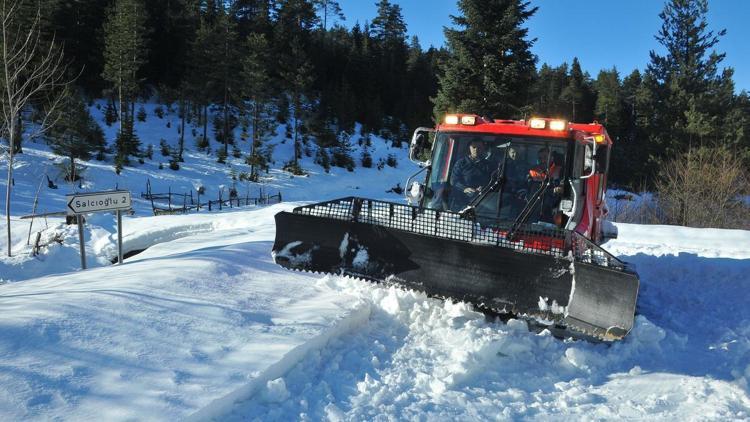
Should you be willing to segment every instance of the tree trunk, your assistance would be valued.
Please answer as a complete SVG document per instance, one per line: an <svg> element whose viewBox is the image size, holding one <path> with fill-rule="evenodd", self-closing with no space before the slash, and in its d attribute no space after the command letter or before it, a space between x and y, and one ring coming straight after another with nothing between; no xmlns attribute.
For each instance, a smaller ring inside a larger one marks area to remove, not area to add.
<svg viewBox="0 0 750 422"><path fill-rule="evenodd" d="M11 126L9 129L9 155L7 179L6 192L6 202L5 207L7 230L7 253L8 257L12 257L11 242L11 228L10 211L12 183L13 162L15 143L15 116L10 118Z"/></svg>
<svg viewBox="0 0 750 422"><path fill-rule="evenodd" d="M297 100L295 98L294 110L293 114L294 122L293 134L294 146L294 162L296 168L298 165L299 148L298 141L298 129L299 109L299 105Z"/></svg>
<svg viewBox="0 0 750 422"><path fill-rule="evenodd" d="M179 144L178 161L183 162L184 141L185 125L186 119L187 109L183 95L180 99L181 121L181 127Z"/></svg>
<svg viewBox="0 0 750 422"><path fill-rule="evenodd" d="M208 105L204 105L204 111L203 128L203 132L204 142L208 143L207 132L208 111Z"/></svg>
<svg viewBox="0 0 750 422"><path fill-rule="evenodd" d="M229 56L228 52L229 50L229 28L227 23L225 30L224 71L224 151L226 156L228 156L229 130L228 114L229 90L228 82L229 74L228 76Z"/></svg>
<svg viewBox="0 0 750 422"><path fill-rule="evenodd" d="M228 88L225 82L224 104L224 108L223 112L224 116L224 126L223 130L224 134L224 152L228 157L228 147L229 139L228 132L229 134L228 126L229 128L228 117Z"/></svg>
<svg viewBox="0 0 750 422"><path fill-rule="evenodd" d="M122 80L122 66L123 65L119 64L119 73L118 80L119 78L118 90L118 94L119 116L119 128L118 130L121 140L123 135L122 132L123 129L122 124L124 111L123 104Z"/></svg>
<svg viewBox="0 0 750 422"><path fill-rule="evenodd" d="M22 118L20 112L17 119L17 124L15 130L17 131L15 139L16 140L14 148L14 154L19 154L23 153L22 146L22 141L21 137L23 133L23 123Z"/></svg>
<svg viewBox="0 0 750 422"><path fill-rule="evenodd" d="M256 175L255 162L255 153L256 145L258 134L258 118L259 120L258 112L258 108L257 101L253 99L253 108L252 129L253 133L251 143L250 155L251 159L251 179L255 180Z"/></svg>

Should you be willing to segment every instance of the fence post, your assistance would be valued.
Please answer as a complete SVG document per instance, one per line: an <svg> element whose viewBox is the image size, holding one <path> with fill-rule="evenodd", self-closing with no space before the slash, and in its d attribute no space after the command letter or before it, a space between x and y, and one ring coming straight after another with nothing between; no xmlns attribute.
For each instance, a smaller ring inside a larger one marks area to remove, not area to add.
<svg viewBox="0 0 750 422"><path fill-rule="evenodd" d="M222 194L220 190L219 195L219 210L222 210L223 206L222 199Z"/></svg>
<svg viewBox="0 0 750 422"><path fill-rule="evenodd" d="M168 189L168 207L171 212L172 207L171 206L171 195L172 197L171 190L171 184Z"/></svg>
<svg viewBox="0 0 750 422"><path fill-rule="evenodd" d="M39 251L39 246L41 235L41 231L40 231L36 233L36 237L32 251L33 251L33 256L34 256L38 255Z"/></svg>

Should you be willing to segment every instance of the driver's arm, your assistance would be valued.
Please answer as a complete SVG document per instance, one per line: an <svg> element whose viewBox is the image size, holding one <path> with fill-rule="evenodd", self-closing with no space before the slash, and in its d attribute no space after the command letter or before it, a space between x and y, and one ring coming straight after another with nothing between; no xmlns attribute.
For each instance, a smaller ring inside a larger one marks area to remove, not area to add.
<svg viewBox="0 0 750 422"><path fill-rule="evenodd" d="M465 179L465 160L458 160L451 174L450 181L452 186L457 189L463 192L467 187Z"/></svg>

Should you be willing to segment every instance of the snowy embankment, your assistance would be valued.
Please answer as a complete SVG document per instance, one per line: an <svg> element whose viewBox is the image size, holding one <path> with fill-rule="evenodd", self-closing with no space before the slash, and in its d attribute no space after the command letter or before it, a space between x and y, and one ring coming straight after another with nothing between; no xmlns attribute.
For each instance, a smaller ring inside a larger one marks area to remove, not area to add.
<svg viewBox="0 0 750 422"><path fill-rule="evenodd" d="M269 219L278 208L216 215L210 230L160 244L121 265L3 285L0 291L0 357L0 382L4 387L0 395L0 412L3 420L50 419L87 420L158 419L171 420L182 417L236 391L252 392L251 386L278 377L306 353L368 319L369 304L344 294L315 286L315 276L287 273L270 262ZM168 217L172 231L161 226L162 233L184 231L194 228L193 216ZM141 230L147 238L157 231Z"/></svg>
<svg viewBox="0 0 750 422"><path fill-rule="evenodd" d="M53 153L41 139L23 142L23 153L15 156L11 214L13 257L7 257L6 223L4 217L0 222L0 283L78 270L80 266L77 227L64 225L61 217L36 218L33 222L19 218L25 215L65 211L67 207L66 194L121 189L132 192L134 214L139 217L152 215L152 203L141 195L149 185L153 193L191 194L196 202L198 187L204 191L199 200L205 205L201 213L191 218L195 223L184 227L184 232L172 231L166 219L157 224L126 218L124 225L124 252L136 251L175 236L213 229L210 218L204 217L206 200L228 199L230 188L234 188L241 198L281 193L284 201L312 201L349 196L360 196L400 201L402 196L389 191L398 184L402 184L418 169L408 161L406 148L399 149L375 135L362 136L359 125L350 138L352 157L358 162L365 147L372 158L373 168L356 167L354 173L334 166L327 172L314 161L314 146L311 140L305 147L311 153L299 159L308 176L293 176L280 169L292 156L293 142L285 137L285 127L281 124L265 145L273 150L273 161L268 172L260 172L260 184L241 180L239 175L251 171L243 157L228 156L226 164L218 163L215 154L196 150L196 138L202 131L200 127L188 124L185 135L185 160L177 171L171 170L167 163L171 157L162 155L160 143L176 151L179 139L179 118L175 111L166 113L161 119L154 113L159 104L143 104L148 116L145 122L136 121L136 129L144 150L151 145L154 154L140 163L135 159L119 175L115 173L111 155L104 161L91 160L79 162L84 168L82 181L74 184L63 180L60 169L67 159ZM85 239L89 267L107 266L117 256L114 218L109 214L87 215ZM114 141L118 125L104 125L104 102L98 101L89 110L102 127L111 146ZM246 155L249 147L238 126L235 131L236 147ZM41 231L42 254L35 258L30 256L36 233ZM397 167L393 168L384 164L389 156L396 157ZM0 153L0 169L7 170L7 156ZM173 197L172 207L182 207L181 197ZM215 151L224 147L212 139L210 150ZM0 176L0 192L5 192L6 179ZM157 201L156 206L167 207L167 201ZM140 230L154 230L150 234Z"/></svg>

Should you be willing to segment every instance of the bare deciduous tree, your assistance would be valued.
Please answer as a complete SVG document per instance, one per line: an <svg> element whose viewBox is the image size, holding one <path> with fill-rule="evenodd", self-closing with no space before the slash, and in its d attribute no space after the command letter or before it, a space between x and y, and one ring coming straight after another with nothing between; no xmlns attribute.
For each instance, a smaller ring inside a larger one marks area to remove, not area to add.
<svg viewBox="0 0 750 422"><path fill-rule="evenodd" d="M2 133L8 137L9 149L5 210L6 216L8 244L6 253L11 257L11 230L10 215L13 172L13 160L22 132L17 130L23 112L34 102L49 101L43 107L41 121L34 124L30 137L40 136L54 124L56 114L55 111L62 97L62 87L68 82L64 81L66 67L63 61L63 49L53 41L47 42L41 38L40 27L40 12L39 8L30 26L20 18L21 0L0 0L0 79L2 112L1 117Z"/></svg>
<svg viewBox="0 0 750 422"><path fill-rule="evenodd" d="M750 180L739 153L720 146L695 148L665 163L656 184L657 203L665 223L694 227L735 228L747 229L750 222L750 208L745 202L750 192Z"/></svg>

